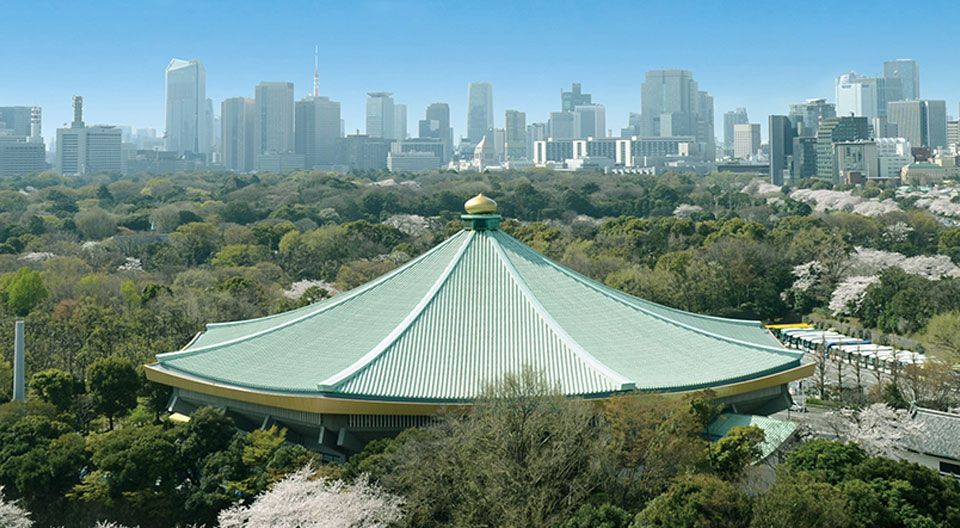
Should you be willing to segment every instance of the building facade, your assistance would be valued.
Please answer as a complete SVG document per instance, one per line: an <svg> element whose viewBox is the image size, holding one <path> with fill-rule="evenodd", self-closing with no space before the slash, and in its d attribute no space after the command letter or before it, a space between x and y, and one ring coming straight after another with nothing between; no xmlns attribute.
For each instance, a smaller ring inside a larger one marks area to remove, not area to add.
<svg viewBox="0 0 960 528"><path fill-rule="evenodd" d="M444 145L444 152L441 158L441 163L445 163L449 162L452 156L453 148L453 133L450 123L450 112L448 103L433 103L427 106L425 114L425 119L419 122L419 138L432 138L439 139Z"/></svg>
<svg viewBox="0 0 960 528"><path fill-rule="evenodd" d="M373 138L395 139L396 129L395 121L396 115L394 107L394 101L390 92L367 92L368 97L366 101L366 136Z"/></svg>
<svg viewBox="0 0 960 528"><path fill-rule="evenodd" d="M582 93L581 83L572 83L570 92L561 90L561 111L568 112L573 112L577 106L592 104L591 98L591 94Z"/></svg>
<svg viewBox="0 0 960 528"><path fill-rule="evenodd" d="M212 116L208 110L205 90L206 80L206 71L200 59L182 60L173 58L165 70L166 110L166 150L176 152L181 155L187 152L199 154L209 154L211 150Z"/></svg>
<svg viewBox="0 0 960 528"><path fill-rule="evenodd" d="M576 139L597 138L602 138L606 137L605 117L605 108L599 104L592 104L588 105L579 105L575 107L574 114L574 134Z"/></svg>
<svg viewBox="0 0 960 528"><path fill-rule="evenodd" d="M526 113L515 110L507 110L505 114L505 139L504 158L508 161L515 161L527 159L526 132Z"/></svg>
<svg viewBox="0 0 960 528"><path fill-rule="evenodd" d="M804 137L816 137L817 131L821 123L825 120L837 116L836 105L831 103L827 103L826 99L820 98L815 99L809 99L803 103L795 104L791 104L788 116L797 129L797 134Z"/></svg>
<svg viewBox="0 0 960 528"><path fill-rule="evenodd" d="M841 142L865 141L870 139L870 127L867 117L840 116L823 121L818 131L817 142L817 177L838 184L842 183L838 168L835 144Z"/></svg>
<svg viewBox="0 0 960 528"><path fill-rule="evenodd" d="M768 127L769 139L769 150L770 182L775 185L783 185L787 177L792 174L791 168L794 140L796 136L796 127L788 116L776 115L770 115Z"/></svg>
<svg viewBox="0 0 960 528"><path fill-rule="evenodd" d="M756 123L749 123L747 124L738 124L734 126L734 157L741 159L748 159L756 155L760 149L761 143L760 124Z"/></svg>
<svg viewBox="0 0 960 528"><path fill-rule="evenodd" d="M483 137L488 135L492 137L494 126L493 87L491 83L485 82L471 82L468 86L467 138L470 143L477 144Z"/></svg>
<svg viewBox="0 0 960 528"><path fill-rule="evenodd" d="M732 151L734 146L734 126L738 124L747 124L749 121L746 108L739 107L735 110L726 112L723 117L724 134L723 141L724 149L728 151Z"/></svg>
<svg viewBox="0 0 960 528"><path fill-rule="evenodd" d="M899 59L884 62L884 76L887 80L898 79L902 88L902 98L905 100L915 100L920 99L919 70L917 61L909 59Z"/></svg>
<svg viewBox="0 0 960 528"><path fill-rule="evenodd" d="M639 135L645 137L660 137L693 136L700 147L696 150L711 160L714 158L713 111L713 99L705 92L700 91L690 71L670 69L647 71L641 89L641 112L638 125Z"/></svg>
<svg viewBox="0 0 960 528"><path fill-rule="evenodd" d="M242 97L232 97L224 100L221 104L221 162L226 169L244 172L254 171L254 161L257 154L255 135L255 117L256 105L253 99Z"/></svg>
<svg viewBox="0 0 960 528"><path fill-rule="evenodd" d="M295 103L295 152L304 156L304 163L306 168L330 167L337 163L337 147L340 136L340 130L341 108L340 103L323 96L309 96Z"/></svg>
<svg viewBox="0 0 960 528"><path fill-rule="evenodd" d="M888 121L897 126L897 135L906 139L914 146L930 147L931 149L944 148L949 144L947 138L946 103L942 100L917 100L913 101L899 101L889 103L889 110Z"/></svg>
<svg viewBox="0 0 960 528"><path fill-rule="evenodd" d="M257 154L280 154L293 152L295 147L294 88L293 82L261 82L255 89L255 138Z"/></svg>

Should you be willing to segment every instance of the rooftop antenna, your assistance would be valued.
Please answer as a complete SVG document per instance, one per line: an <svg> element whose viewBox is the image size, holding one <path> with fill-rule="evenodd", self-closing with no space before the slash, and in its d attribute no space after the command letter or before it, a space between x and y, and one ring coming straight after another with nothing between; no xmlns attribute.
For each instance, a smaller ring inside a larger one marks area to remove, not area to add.
<svg viewBox="0 0 960 528"><path fill-rule="evenodd" d="M318 45L315 45L315 68L313 88L313 94L315 97L319 96L319 86L318 63Z"/></svg>

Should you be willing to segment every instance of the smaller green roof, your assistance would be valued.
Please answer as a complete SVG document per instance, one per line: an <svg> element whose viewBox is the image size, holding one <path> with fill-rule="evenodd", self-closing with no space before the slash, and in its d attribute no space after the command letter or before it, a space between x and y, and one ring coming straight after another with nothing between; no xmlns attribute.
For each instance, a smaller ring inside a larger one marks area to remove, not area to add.
<svg viewBox="0 0 960 528"><path fill-rule="evenodd" d="M798 424L791 421L778 420L761 416L729 413L723 413L710 424L708 431L711 439L716 440L726 436L733 427L755 425L761 428L765 434L765 440L760 444L761 454L759 460L764 460L785 442L796 431Z"/></svg>

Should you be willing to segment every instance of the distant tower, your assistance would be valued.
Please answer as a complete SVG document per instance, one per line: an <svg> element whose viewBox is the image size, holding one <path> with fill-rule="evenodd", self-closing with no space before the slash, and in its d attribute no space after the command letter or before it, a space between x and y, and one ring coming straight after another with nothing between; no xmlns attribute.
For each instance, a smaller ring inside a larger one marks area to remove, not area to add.
<svg viewBox="0 0 960 528"><path fill-rule="evenodd" d="M313 89L313 96L318 98L319 94L319 86L318 63L318 46L315 46L315 67Z"/></svg>
<svg viewBox="0 0 960 528"><path fill-rule="evenodd" d="M84 123L82 118L83 116L83 96L73 96L74 119L71 125L71 128L84 128Z"/></svg>
<svg viewBox="0 0 960 528"><path fill-rule="evenodd" d="M41 120L42 113L40 106L35 106L31 108L30 117L31 115L30 142L33 143L42 143Z"/></svg>

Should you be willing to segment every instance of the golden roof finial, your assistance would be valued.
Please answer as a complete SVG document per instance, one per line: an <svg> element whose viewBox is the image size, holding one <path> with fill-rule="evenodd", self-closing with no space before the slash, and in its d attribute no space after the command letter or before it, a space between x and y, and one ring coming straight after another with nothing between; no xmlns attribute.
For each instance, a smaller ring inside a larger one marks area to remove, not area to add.
<svg viewBox="0 0 960 528"><path fill-rule="evenodd" d="M465 207L466 212L470 214L486 214L495 213L498 204L493 200L481 193L466 202Z"/></svg>

